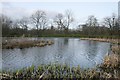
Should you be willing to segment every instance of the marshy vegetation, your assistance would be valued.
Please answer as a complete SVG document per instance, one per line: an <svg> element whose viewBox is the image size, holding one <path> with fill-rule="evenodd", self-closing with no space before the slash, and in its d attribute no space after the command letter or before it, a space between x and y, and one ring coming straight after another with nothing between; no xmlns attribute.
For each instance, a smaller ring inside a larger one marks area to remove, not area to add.
<svg viewBox="0 0 120 80"><path fill-rule="evenodd" d="M8 72L8 73L3 72L2 77L3 75L3 79L15 79L22 80L20 79L24 80L28 79L27 80L35 79L36 80L42 79L45 79L58 78L56 79L60 78L58 79L62 78L67 79L71 78L69 79L78 78L82 78L80 79L87 78L94 78L94 79L99 77L99 73L94 69L83 70L78 66L79 67L74 67L70 68L69 66L65 65L55 64L53 64L49 65L42 65L38 66L38 67L36 70L34 66L32 66L28 68L20 70L17 71L12 73Z"/></svg>
<svg viewBox="0 0 120 80"><path fill-rule="evenodd" d="M47 45L51 45L55 43L54 42L50 40L15 40L11 41L9 40L5 40L7 41L3 41L2 44L2 48L5 49L9 49L18 48L23 49L21 48L35 47L43 47Z"/></svg>
<svg viewBox="0 0 120 80"><path fill-rule="evenodd" d="M4 79L17 79L21 80L20 79L24 80L29 79L27 80L33 79L40 80L38 79L42 79L57 78L62 78L67 79L71 78L70 79L76 78L85 79L83 78L90 79L94 79L92 80L100 78L106 78L101 74L100 73L100 72L95 69L89 69L83 70L78 66L79 67L74 67L70 68L70 67L66 65L55 64L53 65L40 65L36 70L34 66L32 66L28 68L20 70L17 71L12 73L10 72L3 72L2 77Z"/></svg>

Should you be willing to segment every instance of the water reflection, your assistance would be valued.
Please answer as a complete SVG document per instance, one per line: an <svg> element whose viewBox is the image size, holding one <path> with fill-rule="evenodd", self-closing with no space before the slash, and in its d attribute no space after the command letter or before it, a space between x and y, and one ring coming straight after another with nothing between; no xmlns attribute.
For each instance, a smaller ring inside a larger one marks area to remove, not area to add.
<svg viewBox="0 0 120 80"><path fill-rule="evenodd" d="M87 57L88 55L89 59L94 59L97 54L95 54L99 52L97 52L98 50L98 46L99 46L97 42L93 41L88 41L88 44L86 46L87 50L86 48L87 52ZM94 45L93 46L93 44L94 44Z"/></svg>
<svg viewBox="0 0 120 80"><path fill-rule="evenodd" d="M54 40L55 43L54 44L50 46L40 47L36 47L21 49L10 49L12 50L3 49L2 56L2 68L5 70L13 69L11 70L19 69L33 65L37 66L41 64L46 64L59 62L57 63L63 63L67 64L71 66L75 66L80 65L80 67L85 68L90 68L95 67L96 64L100 64L101 63L103 58L109 49L110 44L105 42L90 41L86 40L81 40L78 38L42 38L43 39L49 40ZM28 38L34 40L35 38ZM40 38L38 38L38 39L42 39Z"/></svg>

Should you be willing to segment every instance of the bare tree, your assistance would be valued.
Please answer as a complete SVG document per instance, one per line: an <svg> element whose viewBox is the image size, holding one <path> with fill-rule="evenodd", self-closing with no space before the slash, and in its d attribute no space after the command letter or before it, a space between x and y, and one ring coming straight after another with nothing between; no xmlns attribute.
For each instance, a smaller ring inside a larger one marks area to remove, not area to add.
<svg viewBox="0 0 120 80"><path fill-rule="evenodd" d="M57 25L59 30L68 30L70 25L74 20L72 12L70 10L66 10L65 13L66 14L60 14L62 13L57 14L54 20L54 21Z"/></svg>
<svg viewBox="0 0 120 80"><path fill-rule="evenodd" d="M116 15L115 17L115 13L114 15L113 13L111 17L108 17L104 18L104 22L103 23L108 27L111 29L114 27L117 20Z"/></svg>
<svg viewBox="0 0 120 80"><path fill-rule="evenodd" d="M110 28L112 28L112 21L110 17L106 17L105 19L104 17L104 24Z"/></svg>
<svg viewBox="0 0 120 80"><path fill-rule="evenodd" d="M43 30L46 29L46 28L48 21L47 17L45 16L43 16L41 20L40 25Z"/></svg>
<svg viewBox="0 0 120 80"><path fill-rule="evenodd" d="M110 33L110 35L114 35L112 34L117 35L118 35L120 31L119 29L120 29L119 25L120 27L119 22L119 20L113 12L112 16L104 18L103 24L104 22L105 26L109 27Z"/></svg>
<svg viewBox="0 0 120 80"><path fill-rule="evenodd" d="M2 27L6 27L11 28L12 20L8 17L2 14L1 17L2 21L1 19L2 23Z"/></svg>
<svg viewBox="0 0 120 80"><path fill-rule="evenodd" d="M90 15L87 20L86 23L85 27L84 25L83 28L83 32L84 32L88 35L96 35L94 34L100 32L98 31L99 27L98 21L96 17L94 15Z"/></svg>
<svg viewBox="0 0 120 80"><path fill-rule="evenodd" d="M65 13L65 19L66 23L65 21L66 27L66 29L69 29L70 24L74 21L73 15L72 11L68 10L66 10Z"/></svg>
<svg viewBox="0 0 120 80"><path fill-rule="evenodd" d="M65 28L64 23L64 19L63 14L60 13L56 15L54 21L57 25L58 26L58 30L63 30Z"/></svg>
<svg viewBox="0 0 120 80"><path fill-rule="evenodd" d="M2 29L1 27L2 31L2 36L8 36L10 33L11 26L12 24L12 20L8 17L5 15L1 14L1 25Z"/></svg>
<svg viewBox="0 0 120 80"><path fill-rule="evenodd" d="M46 18L46 13L43 11L39 10L35 12L31 17L32 23L36 26L37 30L42 29L42 27L45 27L47 21Z"/></svg>
<svg viewBox="0 0 120 80"><path fill-rule="evenodd" d="M23 17L19 22L19 24L23 29L28 30L29 19L27 17Z"/></svg>
<svg viewBox="0 0 120 80"><path fill-rule="evenodd" d="M86 25L89 27L97 27L99 25L98 22L97 18L95 16L91 15L90 17L89 15L87 22L86 20Z"/></svg>

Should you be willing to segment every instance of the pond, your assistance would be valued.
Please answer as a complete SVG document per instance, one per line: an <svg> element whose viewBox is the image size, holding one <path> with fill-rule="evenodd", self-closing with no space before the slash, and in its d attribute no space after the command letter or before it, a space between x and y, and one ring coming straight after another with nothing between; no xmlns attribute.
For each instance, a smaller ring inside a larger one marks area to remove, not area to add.
<svg viewBox="0 0 120 80"><path fill-rule="evenodd" d="M54 42L54 44L49 46L41 47L35 47L20 49L17 48L13 49L2 49L2 53L1 52L0 54L2 54L2 66L2 70L15 70L20 69L31 66L31 65L35 65L36 67L40 65L41 64L48 64L53 63L66 64L72 67L73 66L78 66L78 65L82 68L93 68L98 64L102 63L103 61L103 59L110 49L110 43L104 42L92 41L86 40L82 40L79 38L27 38L32 40L36 39L53 40Z"/></svg>

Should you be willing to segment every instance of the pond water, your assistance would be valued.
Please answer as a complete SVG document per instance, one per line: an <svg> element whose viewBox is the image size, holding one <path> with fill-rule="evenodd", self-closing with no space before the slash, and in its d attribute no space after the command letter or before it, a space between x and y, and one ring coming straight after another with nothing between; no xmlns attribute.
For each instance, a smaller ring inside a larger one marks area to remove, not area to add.
<svg viewBox="0 0 120 80"><path fill-rule="evenodd" d="M1 55L2 53L2 70L15 70L20 69L31 66L31 65L35 65L36 67L40 65L40 64L44 64L57 63L70 65L71 67L74 66L78 66L78 65L82 68L92 68L96 66L98 64L102 63L103 61L104 56L107 54L110 48L110 43L104 42L92 41L86 40L82 40L79 38L27 38L30 39L38 39L53 40L54 42L54 44L49 46L41 47L35 47L20 49L17 48L13 49L3 49Z"/></svg>

